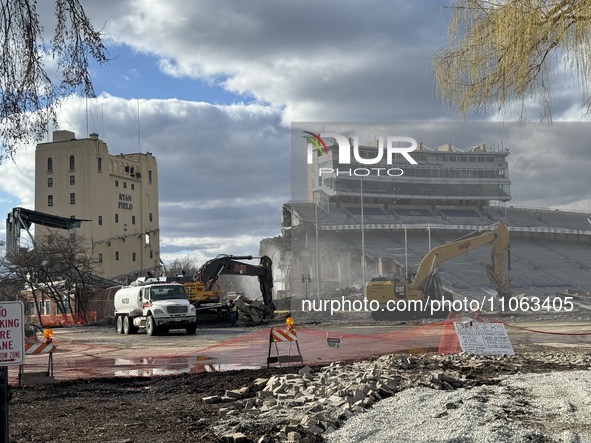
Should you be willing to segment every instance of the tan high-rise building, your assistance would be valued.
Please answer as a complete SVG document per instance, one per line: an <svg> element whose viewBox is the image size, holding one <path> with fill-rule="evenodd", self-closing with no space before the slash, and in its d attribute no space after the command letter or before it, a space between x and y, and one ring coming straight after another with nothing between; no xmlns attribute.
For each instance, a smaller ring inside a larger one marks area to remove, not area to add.
<svg viewBox="0 0 591 443"><path fill-rule="evenodd" d="M158 179L156 159L151 153L141 153L110 155L106 143L99 139L97 134L91 134L88 138L76 139L74 132L61 130L53 132L53 141L37 144L35 164L35 210L41 212L59 216L87 220L82 223L78 234L87 239L98 264L96 273L107 278L126 276L143 275L160 267L160 241L158 201ZM52 229L36 224L36 236L52 235Z"/></svg>

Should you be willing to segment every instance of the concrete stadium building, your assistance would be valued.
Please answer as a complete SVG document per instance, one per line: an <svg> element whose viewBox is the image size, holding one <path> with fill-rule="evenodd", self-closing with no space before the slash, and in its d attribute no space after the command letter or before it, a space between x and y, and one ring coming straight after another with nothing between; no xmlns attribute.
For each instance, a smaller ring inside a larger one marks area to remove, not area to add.
<svg viewBox="0 0 591 443"><path fill-rule="evenodd" d="M414 270L430 248L459 238L476 230L484 230L499 221L506 222L511 234L511 275L513 292L540 295L558 292L591 290L591 219L589 214L552 210L516 208L508 205L511 195L508 157L510 153L505 147L480 145L464 150L448 144L433 149L419 143L412 156L418 164L412 165L398 154L394 156L392 167L404 172L388 175L384 169L377 171L357 161L352 161L348 169L339 163L337 144L328 145L327 153L321 154L316 150L308 167L308 201L284 203L282 219L282 238L288 247L279 264L286 289L300 296L306 290L313 295L320 289L321 295L336 288L357 286L375 276L394 274L403 275ZM485 246L445 262L438 268L444 285L455 292L481 291L490 285L481 263L490 263L490 247ZM375 158L377 145L357 147L360 158Z"/></svg>

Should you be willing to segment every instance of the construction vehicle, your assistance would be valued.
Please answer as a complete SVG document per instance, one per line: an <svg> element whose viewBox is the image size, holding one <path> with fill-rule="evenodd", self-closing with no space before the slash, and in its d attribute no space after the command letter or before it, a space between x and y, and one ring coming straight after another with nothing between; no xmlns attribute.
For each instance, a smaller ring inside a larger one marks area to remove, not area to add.
<svg viewBox="0 0 591 443"><path fill-rule="evenodd" d="M484 268L489 279L499 297L511 297L512 293L510 289L510 275L504 276L506 265L510 274L510 252L509 231L504 222L499 222L483 231L476 231L461 238L438 246L429 251L422 259L415 273L407 275L407 279L378 277L367 283L365 296L369 302L375 299L381 305L379 310L372 311L372 316L375 320L429 317L433 311L435 317L447 316L447 311L440 309L431 309L435 302L439 308L443 305L442 300L453 301L453 294L443 288L437 269L439 265L446 261L487 244L492 244L491 255L491 264L481 264ZM400 300L405 300L407 305L416 308L411 310L395 311L386 306L390 301L390 306ZM417 302L407 303L412 300ZM415 309L421 306L423 309Z"/></svg>
<svg viewBox="0 0 591 443"><path fill-rule="evenodd" d="M195 334L197 326L196 311L195 307L187 300L183 285L175 282L168 282L165 277L153 278L141 277L130 285L121 288L115 293L114 302L117 333L122 334L134 334L141 330L145 330L148 336L152 336L167 332L171 329L185 329L188 334Z"/></svg>
<svg viewBox="0 0 591 443"><path fill-rule="evenodd" d="M203 264L192 281L184 279L183 284L186 290L188 299L197 309L198 313L216 310L225 310L226 306L220 303L220 292L217 288L219 277L225 275L254 276L258 277L262 300L251 299L242 294L235 297L235 302L239 309L239 318L257 323L265 319L272 317L275 310L272 293L273 284L272 267L272 260L267 256L262 256L258 265L246 263L239 260L252 260L258 257L248 256L237 256L221 254Z"/></svg>

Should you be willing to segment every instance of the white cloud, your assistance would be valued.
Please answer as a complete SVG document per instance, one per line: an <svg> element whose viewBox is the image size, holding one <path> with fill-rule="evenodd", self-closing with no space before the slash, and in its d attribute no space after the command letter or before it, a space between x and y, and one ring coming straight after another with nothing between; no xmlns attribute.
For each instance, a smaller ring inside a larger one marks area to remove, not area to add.
<svg viewBox="0 0 591 443"><path fill-rule="evenodd" d="M433 118L444 113L435 96L429 58L445 32L445 22L441 12L443 2L423 1L413 2L411 7L406 1L372 0L361 3L335 1L316 2L309 0L289 3L264 1L234 2L217 2L172 0L165 2L137 0L117 3L117 15L109 13L111 8L88 4L88 12L99 22L106 22L105 32L112 43L129 45L137 51L160 57L159 67L170 76L220 80L231 91L252 96L262 102L285 108L285 120L330 120L337 121Z"/></svg>
<svg viewBox="0 0 591 443"><path fill-rule="evenodd" d="M59 118L61 128L75 131L80 138L93 131L109 144L110 153L149 151L155 153L159 168L163 256L189 251L196 253L257 253L260 238L279 233L281 203L290 198L290 144L287 126L293 121L337 122L342 121L436 121L456 119L456 115L445 110L437 100L430 61L432 53L444 43L447 24L440 8L446 1L367 0L363 2L317 1L279 2L258 0L225 2L166 0L106 0L99 2L85 0L85 8L96 27L102 29L108 44L127 45L139 55L145 54L171 78L204 80L256 99L256 103L224 106L180 100L126 100L106 94L91 102L73 98L65 102ZM590 155L585 139L586 128L577 126L571 143L562 144L550 134L537 139L535 130L526 137L517 130L469 123L461 130L454 132L436 128L421 140L431 146L452 142L463 149L480 142L503 141L511 151L509 158L515 200L518 185L523 203L551 207L556 199L558 207L585 208ZM33 149L22 150L16 166L8 163L0 167L2 197L26 207L33 206ZM566 80L555 93L555 120L579 120L580 97ZM141 67L120 73L117 83L126 75L129 83L145 81ZM167 85L151 84L150 90L164 90ZM499 120L504 117L493 112L486 120ZM39 9L50 7L42 2Z"/></svg>

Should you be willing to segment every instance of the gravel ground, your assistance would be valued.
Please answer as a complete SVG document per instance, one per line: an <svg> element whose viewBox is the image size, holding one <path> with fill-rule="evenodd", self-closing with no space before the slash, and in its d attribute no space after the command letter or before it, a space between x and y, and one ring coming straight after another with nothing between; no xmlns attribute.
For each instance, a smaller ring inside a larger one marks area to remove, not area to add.
<svg viewBox="0 0 591 443"><path fill-rule="evenodd" d="M407 442L420 443L460 443L476 442L489 443L554 442L577 443L591 442L591 371L573 371L541 374L517 375L505 377L498 386L480 386L470 389L458 389L454 391L440 391L423 387L408 389L378 403L366 413L353 417L342 427L330 435L329 443L356 443L360 442L383 443Z"/></svg>

